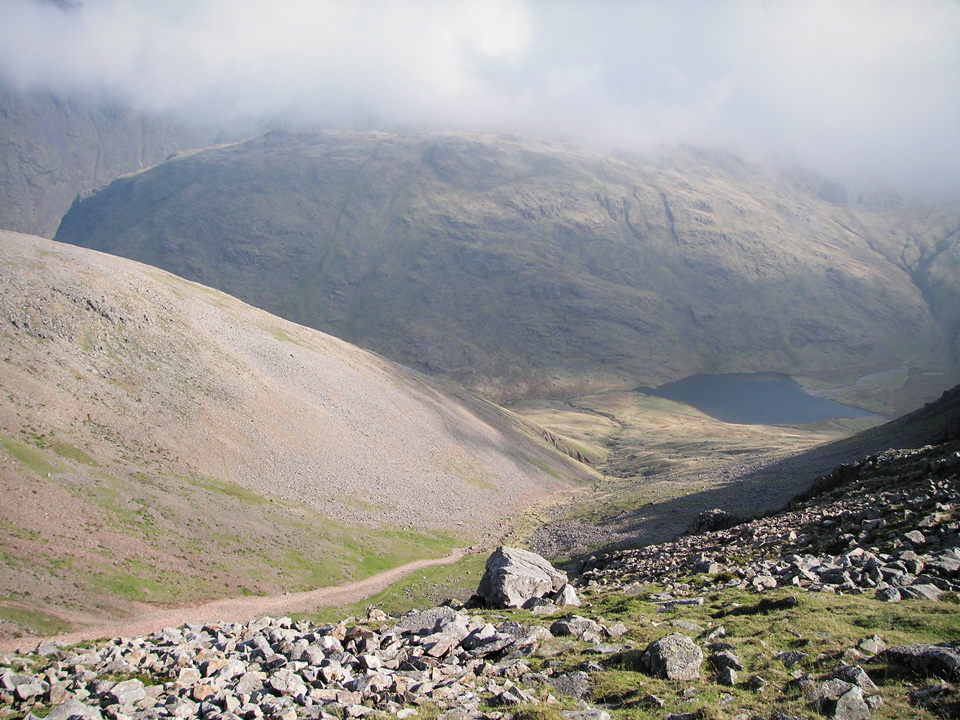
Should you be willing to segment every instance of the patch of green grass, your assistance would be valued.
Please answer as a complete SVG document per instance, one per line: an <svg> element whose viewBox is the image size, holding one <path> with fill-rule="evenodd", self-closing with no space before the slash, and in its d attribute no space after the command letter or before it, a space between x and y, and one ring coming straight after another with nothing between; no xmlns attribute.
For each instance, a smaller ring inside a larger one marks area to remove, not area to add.
<svg viewBox="0 0 960 720"><path fill-rule="evenodd" d="M39 543L42 539L39 533L30 529L21 527L3 518L0 518L0 531L7 533L15 537Z"/></svg>
<svg viewBox="0 0 960 720"><path fill-rule="evenodd" d="M462 482L468 486L483 490L494 490L495 486L491 483L482 477L483 471L471 464L472 465L451 465L444 468L444 472L455 476Z"/></svg>
<svg viewBox="0 0 960 720"><path fill-rule="evenodd" d="M65 441L57 441L49 444L49 446L58 456L71 459L82 464L94 467L98 465L96 461L79 448Z"/></svg>
<svg viewBox="0 0 960 720"><path fill-rule="evenodd" d="M175 477L186 482L195 487L239 500L247 505L267 505L270 500L254 492L236 484L219 480L214 478L182 475L176 475Z"/></svg>
<svg viewBox="0 0 960 720"><path fill-rule="evenodd" d="M282 342L294 344L311 350L312 346L298 338L293 336L278 328L272 327L267 329L270 335Z"/></svg>
<svg viewBox="0 0 960 720"><path fill-rule="evenodd" d="M309 590L338 583L348 579L338 560L327 556L317 559L309 557L297 549L290 549L285 552L277 559L279 566L285 573L293 578L293 584L289 590L297 592Z"/></svg>
<svg viewBox="0 0 960 720"><path fill-rule="evenodd" d="M4 438L0 440L0 445L7 453L27 467L35 472L45 475L62 472L66 469L64 465L52 457L45 451L22 442L8 438Z"/></svg>
<svg viewBox="0 0 960 720"><path fill-rule="evenodd" d="M429 533L387 528L383 528L363 533L352 533L339 536L331 536L334 543L342 548L347 554L351 565L355 568L354 577L358 579L372 575L411 561L442 555L457 546L459 539L449 533L441 532Z"/></svg>
<svg viewBox="0 0 960 720"><path fill-rule="evenodd" d="M348 616L364 616L367 607L378 607L391 616L399 616L413 608L422 609L436 604L447 598L466 599L475 591L484 570L487 555L467 555L456 563L426 568L414 572L369 598L349 605L321 609L316 612L302 616L318 622L332 622Z"/></svg>
<svg viewBox="0 0 960 720"><path fill-rule="evenodd" d="M28 609L7 605L0 602L0 621L10 624L18 628L17 635L41 636L51 636L72 630L72 625L63 619L36 609Z"/></svg>
<svg viewBox="0 0 960 720"><path fill-rule="evenodd" d="M100 565L87 574L86 578L98 592L142 602L165 604L180 601L185 597L209 597L216 594L200 579L179 573L168 573L140 558L132 558L122 569L105 565Z"/></svg>
<svg viewBox="0 0 960 720"><path fill-rule="evenodd" d="M877 634L890 646L923 642L937 642L960 635L960 616L950 604L909 601L894 605L881 603L866 595L829 595L780 589L760 595L735 589L704 592L704 606L677 607L662 614L645 596L660 589L652 586L641 595L627 596L615 591L587 591L581 594L586 607L576 613L603 617L607 623L623 621L629 632L618 641L629 643L633 649L603 659L604 671L591 674L594 685L593 701L606 707L617 718L660 718L671 712L701 712L703 717L730 717L739 713L769 718L777 712L805 718L809 713L798 686L791 681L798 670L821 679L845 662L843 654L864 638ZM670 624L677 619L695 623L706 631L722 625L725 630L724 642L729 643L744 665L737 687L729 688L716 685L708 661L701 666L701 679L686 683L676 683L647 675L640 660L647 644L670 633L679 632L695 638L702 648L707 642L697 632L676 628ZM883 706L873 717L900 718L916 713L907 705L904 683L917 681L903 672L861 658L858 662L879 682ZM576 649L562 656L564 667L574 668L589 656ZM785 651L800 651L806 656L789 669L776 656ZM768 686L763 694L752 691L745 684L754 674L762 677ZM663 709L645 707L643 697L654 693L667 703ZM687 704L680 696L680 691L688 687L695 688L694 702ZM776 604L791 594L798 600L794 607ZM729 709L720 710L720 695L728 693Z"/></svg>

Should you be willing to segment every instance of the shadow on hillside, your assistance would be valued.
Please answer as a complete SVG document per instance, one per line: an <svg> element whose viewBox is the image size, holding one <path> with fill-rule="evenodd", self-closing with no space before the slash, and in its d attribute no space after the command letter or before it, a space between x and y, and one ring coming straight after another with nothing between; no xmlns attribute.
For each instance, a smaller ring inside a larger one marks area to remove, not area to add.
<svg viewBox="0 0 960 720"><path fill-rule="evenodd" d="M723 510L745 520L774 513L785 508L795 497L811 489L816 481L842 464L851 463L889 449L919 448L927 444L941 443L960 436L960 387L944 392L941 398L908 415L850 437L763 465L727 468L712 479L715 484L707 490L644 506L620 516L611 528L618 538L608 549L640 546L671 541L686 532L702 512L714 509ZM689 481L679 476L675 482L682 483Z"/></svg>

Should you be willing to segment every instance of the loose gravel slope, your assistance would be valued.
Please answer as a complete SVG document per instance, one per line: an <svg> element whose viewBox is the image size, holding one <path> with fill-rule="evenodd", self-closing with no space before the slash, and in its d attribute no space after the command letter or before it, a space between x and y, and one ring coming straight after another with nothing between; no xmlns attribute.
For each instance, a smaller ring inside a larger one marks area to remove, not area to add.
<svg viewBox="0 0 960 720"><path fill-rule="evenodd" d="M133 262L23 234L0 232L0 540L0 628L54 630L91 612L106 617L129 612L136 602L173 603L237 594L298 590L365 576L418 557L438 556L456 546L477 541L506 514L590 476L590 470L542 443L536 431L510 414L324 334L271 316L221 293Z"/></svg>

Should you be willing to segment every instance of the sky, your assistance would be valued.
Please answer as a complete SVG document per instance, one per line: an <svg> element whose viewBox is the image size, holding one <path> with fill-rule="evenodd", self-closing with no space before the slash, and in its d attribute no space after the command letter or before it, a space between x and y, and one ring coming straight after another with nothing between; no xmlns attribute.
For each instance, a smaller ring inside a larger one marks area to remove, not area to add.
<svg viewBox="0 0 960 720"><path fill-rule="evenodd" d="M960 191L960 0L334 0L0 0L0 79L18 89L45 88L62 95L100 98L215 124L293 122L307 126L395 130L490 129L568 136L611 147L639 148L678 143L719 146L800 163L837 179L924 189Z"/></svg>

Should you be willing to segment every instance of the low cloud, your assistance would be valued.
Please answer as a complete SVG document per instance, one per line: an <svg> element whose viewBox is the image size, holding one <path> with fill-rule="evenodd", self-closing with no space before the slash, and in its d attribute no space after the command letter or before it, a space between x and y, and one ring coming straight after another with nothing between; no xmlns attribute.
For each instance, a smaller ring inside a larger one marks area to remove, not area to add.
<svg viewBox="0 0 960 720"><path fill-rule="evenodd" d="M163 111L218 124L284 121L339 127L420 128L502 128L573 135L594 142L633 147L664 143L723 144L762 154L796 159L837 177L932 189L960 189L960 4L955 0L809 0L799 3L752 0L613 2L582 3L571 0L375 1L257 0L3 0L0 28L0 78L21 89L36 87L126 102L142 110Z"/></svg>

